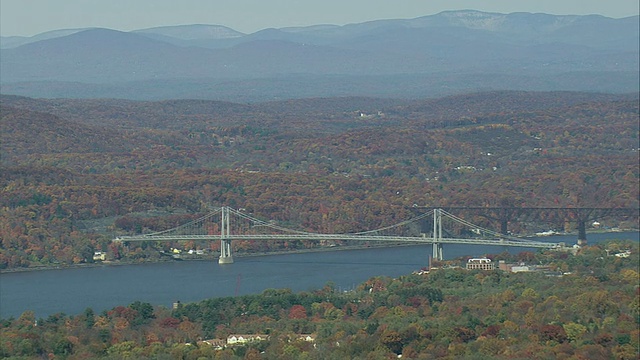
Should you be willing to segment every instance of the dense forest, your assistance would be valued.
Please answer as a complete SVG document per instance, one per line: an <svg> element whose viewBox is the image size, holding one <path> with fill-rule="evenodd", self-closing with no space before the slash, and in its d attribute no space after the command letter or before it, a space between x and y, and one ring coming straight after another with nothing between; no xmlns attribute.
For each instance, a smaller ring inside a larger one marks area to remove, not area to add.
<svg viewBox="0 0 640 360"><path fill-rule="evenodd" d="M157 247L116 245L110 242L114 236L170 228L207 212L213 206L239 207L259 218L272 220L300 230L320 232L352 232L377 228L411 218L413 206L455 206L594 207L639 208L639 106L637 94L619 95L560 92L488 92L417 101L363 98L322 98L251 104L196 100L146 102L111 100L34 99L7 95L1 96L0 241L0 269L60 266L91 262L94 251L107 251L109 260L144 261L159 259ZM557 218L546 224L513 223L512 232L529 233L550 228L566 229L565 219ZM638 228L637 218L605 219L610 227ZM187 249L185 242L161 245ZM473 219L492 229L497 227L483 219Z"/></svg>
<svg viewBox="0 0 640 360"><path fill-rule="evenodd" d="M640 297L638 290L638 243L634 241L610 241L583 247L575 256L564 252L504 253L493 256L493 260L514 263L543 264L554 273L468 270L459 267L432 269L429 273L411 274L397 278L374 277L349 292L338 291L330 282L320 289L297 293L284 289L267 289L262 294L210 299L195 303L180 304L170 309L138 301L98 313L89 308L77 315L54 314L45 319L35 317L33 312L26 310L20 317L0 320L0 357L11 359L233 359L373 359L507 359L637 359L639 347ZM241 343L230 342L240 337L261 336L260 340ZM629 256L613 256L622 253Z"/></svg>

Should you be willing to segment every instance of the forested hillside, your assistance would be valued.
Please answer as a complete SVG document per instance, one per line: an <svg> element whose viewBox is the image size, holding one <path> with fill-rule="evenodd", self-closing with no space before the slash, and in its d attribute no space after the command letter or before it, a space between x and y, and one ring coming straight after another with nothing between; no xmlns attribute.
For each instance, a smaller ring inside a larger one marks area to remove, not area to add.
<svg viewBox="0 0 640 360"><path fill-rule="evenodd" d="M204 213L213 205L242 208L258 217L278 221L300 230L342 232L360 231L387 225L412 217L411 206L453 205L492 206L500 204L533 207L638 207L639 192L638 145L638 94L618 95L576 93L492 92L417 101L362 98L340 98L293 100L248 105L204 100L155 101L36 99L13 96L1 96L0 259L0 269L92 262L93 251L108 251L110 259L146 261L159 258L155 249L117 246L110 243L113 236L139 230L162 230ZM637 219L609 219L612 226L638 228ZM526 233L541 230L522 223L511 230ZM562 228L564 219L550 219L551 225ZM184 248L186 244L166 244L162 246Z"/></svg>

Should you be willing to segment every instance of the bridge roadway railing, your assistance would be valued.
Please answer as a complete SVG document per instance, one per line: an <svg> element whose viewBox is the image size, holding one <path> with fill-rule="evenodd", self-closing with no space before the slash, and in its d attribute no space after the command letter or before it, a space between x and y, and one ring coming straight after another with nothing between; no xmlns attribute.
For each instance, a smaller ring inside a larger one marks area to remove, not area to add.
<svg viewBox="0 0 640 360"><path fill-rule="evenodd" d="M439 238L436 240L430 237L383 236L367 235L327 234L297 234L255 235L230 234L223 238L219 235L152 235L122 236L114 239L114 241L128 242L147 241L168 241L191 240L199 240L212 241L224 239L225 240L259 240L263 241L288 240L344 240L367 241L403 242L428 244L439 243L477 245L509 246L516 247L547 248L561 248L563 244L524 240L522 241L503 239L476 239L454 238Z"/></svg>

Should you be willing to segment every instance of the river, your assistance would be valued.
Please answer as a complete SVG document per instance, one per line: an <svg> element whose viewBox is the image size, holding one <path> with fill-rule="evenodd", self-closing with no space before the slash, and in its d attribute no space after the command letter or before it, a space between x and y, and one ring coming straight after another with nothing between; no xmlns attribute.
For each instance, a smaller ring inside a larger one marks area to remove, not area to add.
<svg viewBox="0 0 640 360"><path fill-rule="evenodd" d="M296 291L317 289L331 281L340 290L348 290L374 276L388 276L395 277L406 274L426 266L432 250L429 244L397 247L289 254L236 258L234 264L222 265L209 261L181 261L146 264L111 266L106 265L86 268L7 273L0 274L0 318L17 317L27 310L35 311L36 317L47 317L55 313L78 314L90 307L98 313L120 305L127 305L137 300L168 307L175 301L192 302L209 298L260 293L269 288L289 288ZM450 259L467 255L475 256L503 252L506 248L494 246L477 246L444 244L444 257ZM595 243L609 239L628 239L637 241L640 237L638 231L600 234L588 234L589 243ZM537 238L541 241L575 243L576 235L564 235ZM510 247L506 250L515 253L531 249Z"/></svg>

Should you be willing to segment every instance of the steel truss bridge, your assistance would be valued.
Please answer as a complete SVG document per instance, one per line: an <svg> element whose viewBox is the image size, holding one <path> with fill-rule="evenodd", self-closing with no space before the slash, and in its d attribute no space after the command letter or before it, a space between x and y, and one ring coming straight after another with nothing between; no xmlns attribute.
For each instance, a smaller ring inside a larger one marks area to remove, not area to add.
<svg viewBox="0 0 640 360"><path fill-rule="evenodd" d="M121 242L162 241L180 241L184 240L201 241L221 241L219 264L233 264L231 241L235 240L254 241L317 241L330 243L334 241L351 241L432 244L433 259L443 260L443 244L491 245L500 246L554 249L563 249L564 244L536 241L506 235L474 225L442 209L433 209L408 220L378 229L361 232L336 234L316 233L295 230L280 226L276 222L260 220L241 211L227 207L220 207L199 218L174 228L154 233L117 237L112 241ZM446 228L455 228L459 234L461 229L467 229L466 233L474 235L470 237L457 237Z"/></svg>

